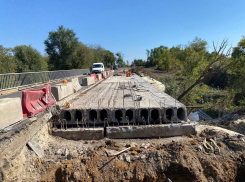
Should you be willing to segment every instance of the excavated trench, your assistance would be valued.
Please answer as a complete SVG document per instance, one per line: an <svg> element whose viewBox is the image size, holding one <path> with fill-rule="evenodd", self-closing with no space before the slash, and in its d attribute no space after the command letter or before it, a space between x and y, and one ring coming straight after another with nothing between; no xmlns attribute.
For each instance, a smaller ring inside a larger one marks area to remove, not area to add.
<svg viewBox="0 0 245 182"><path fill-rule="evenodd" d="M28 147L24 148L21 154L15 162L15 166L8 175L8 181L55 181L59 182L78 181L89 181L93 182L106 181L155 182L181 182L186 181L191 182L202 181L206 182L213 181L245 181L245 155L241 148L235 148L227 143L234 141L234 139L228 139L226 133L216 132L206 130L192 137L177 137L166 139L147 139L143 140L135 139L128 141L120 139L114 140L105 139L97 142L80 140L80 141L67 140L51 136L47 134L47 128L45 128L34 138L44 151L44 157L40 158ZM208 152L204 148L200 151L199 146L203 147L202 143L205 137L210 138L218 137L216 141L221 153ZM123 150L131 145L133 147L129 150L116 156L113 156L113 151L118 152ZM235 145L245 147L244 142L237 140ZM146 143L151 145L147 148L143 148Z"/></svg>

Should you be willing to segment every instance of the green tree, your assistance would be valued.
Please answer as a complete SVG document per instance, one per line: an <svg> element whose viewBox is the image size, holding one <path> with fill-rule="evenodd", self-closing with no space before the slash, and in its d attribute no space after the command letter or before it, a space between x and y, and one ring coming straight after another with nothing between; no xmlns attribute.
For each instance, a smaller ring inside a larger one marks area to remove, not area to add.
<svg viewBox="0 0 245 182"><path fill-rule="evenodd" d="M172 62L170 60L166 60L166 52L167 54L166 50L168 50L168 47L164 46L160 46L150 50L151 51L147 50L146 49L147 53L147 57L148 55L146 65L148 67L152 66L156 66L161 69L161 67L163 68L165 67L169 67L167 66L171 67L169 66L170 65L166 66L167 61L168 63ZM162 64L166 63L165 64L165 65Z"/></svg>
<svg viewBox="0 0 245 182"><path fill-rule="evenodd" d="M44 71L48 69L47 63L40 53L35 49L30 46L22 45L14 47L14 50L13 50L15 58L17 59L17 71L20 72L33 72Z"/></svg>
<svg viewBox="0 0 245 182"><path fill-rule="evenodd" d="M232 59L231 61L232 63L228 70L229 74L231 75L229 91L231 94L231 92L235 92L235 100L236 104L243 104L244 106L245 90L245 84L244 86L245 78L245 36L242 36L242 38L238 43L237 47L234 47L233 50L232 55Z"/></svg>
<svg viewBox="0 0 245 182"><path fill-rule="evenodd" d="M14 56L13 55L12 49L8 48L4 48L1 44L0 46L0 72L1 74L6 73L12 73L16 72L17 68L16 60Z"/></svg>
<svg viewBox="0 0 245 182"><path fill-rule="evenodd" d="M203 83L204 80L209 78L213 76L215 73L220 72L226 69L231 66L231 62L229 57L230 55L230 48L227 52L226 50L227 44L227 40L223 40L219 47L212 46L214 47L214 55L212 59L208 61L205 61L205 58L202 57L205 55L206 48L205 50L205 44L198 42L194 42L194 44L198 44L203 46L194 46L191 44L187 49L191 49L187 52L186 56L186 60L188 60L188 62L184 64L183 74L188 80L189 78L187 87L182 94L179 95L178 100L180 100L199 84ZM198 47L198 50L193 48Z"/></svg>
<svg viewBox="0 0 245 182"><path fill-rule="evenodd" d="M62 26L59 26L57 31L53 31L49 32L49 36L48 37L44 42L45 46L45 50L49 56L50 58L50 64L52 64L52 69L58 70L59 69L63 70L77 68L76 65L72 64L76 56L76 50L78 46L78 39L75 34L74 31L67 28L65 28L61 25Z"/></svg>
<svg viewBox="0 0 245 182"><path fill-rule="evenodd" d="M104 61L107 66L112 65L114 65L116 60L116 58L113 53L108 50L105 50L104 59Z"/></svg>
<svg viewBox="0 0 245 182"><path fill-rule="evenodd" d="M141 59L134 59L133 63L137 66L145 66L145 61L144 61Z"/></svg>
<svg viewBox="0 0 245 182"><path fill-rule="evenodd" d="M95 51L91 48L87 46L80 42L79 41L77 48L76 47L75 57L72 61L73 66L77 69L82 68L90 68L92 65L94 61L94 55Z"/></svg>
<svg viewBox="0 0 245 182"><path fill-rule="evenodd" d="M116 53L117 59L116 61L118 65L122 66L126 65L125 64L123 60L123 56L122 53L118 53L120 52Z"/></svg>

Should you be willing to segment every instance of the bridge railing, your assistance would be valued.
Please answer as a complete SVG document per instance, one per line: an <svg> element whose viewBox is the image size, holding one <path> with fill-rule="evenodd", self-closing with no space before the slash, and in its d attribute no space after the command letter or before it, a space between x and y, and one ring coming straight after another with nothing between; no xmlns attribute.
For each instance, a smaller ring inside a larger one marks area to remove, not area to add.
<svg viewBox="0 0 245 182"><path fill-rule="evenodd" d="M65 70L51 71L35 72L15 73L0 74L0 91L6 90L10 89L23 87L37 84L44 83L57 80L73 77L82 75L85 73L90 73L90 70L88 69L77 69L75 70Z"/></svg>

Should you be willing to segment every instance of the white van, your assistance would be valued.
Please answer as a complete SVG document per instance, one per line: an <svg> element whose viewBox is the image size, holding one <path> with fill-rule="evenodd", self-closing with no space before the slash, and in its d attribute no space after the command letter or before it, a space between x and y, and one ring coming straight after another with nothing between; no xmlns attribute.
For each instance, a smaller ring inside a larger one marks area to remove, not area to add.
<svg viewBox="0 0 245 182"><path fill-rule="evenodd" d="M92 73L102 73L104 70L104 64L102 63L93 63L92 69Z"/></svg>

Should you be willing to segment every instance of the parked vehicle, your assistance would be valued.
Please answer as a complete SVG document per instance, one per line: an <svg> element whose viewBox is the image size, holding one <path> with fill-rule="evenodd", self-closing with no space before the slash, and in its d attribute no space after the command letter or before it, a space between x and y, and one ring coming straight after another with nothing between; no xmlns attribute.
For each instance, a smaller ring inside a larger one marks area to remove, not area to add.
<svg viewBox="0 0 245 182"><path fill-rule="evenodd" d="M117 70L118 69L118 65L114 65L113 68L113 70Z"/></svg>
<svg viewBox="0 0 245 182"><path fill-rule="evenodd" d="M104 64L102 63L93 63L92 69L92 73L102 73L104 70Z"/></svg>

